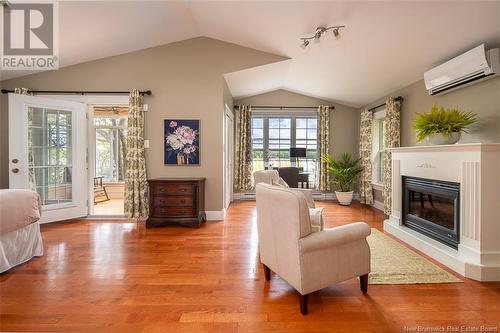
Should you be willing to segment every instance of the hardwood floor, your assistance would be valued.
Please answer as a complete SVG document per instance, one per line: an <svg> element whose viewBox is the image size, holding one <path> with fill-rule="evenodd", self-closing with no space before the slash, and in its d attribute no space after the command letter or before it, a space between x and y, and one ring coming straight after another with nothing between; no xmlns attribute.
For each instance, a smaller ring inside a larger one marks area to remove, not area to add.
<svg viewBox="0 0 500 333"><path fill-rule="evenodd" d="M369 286L367 294L363 294L356 279L347 281L312 294L309 298L309 315L300 315L298 304L299 296L290 286L275 275L266 283L263 270L258 260L255 202L239 202L232 204L225 222L207 222L199 229L176 227L145 229L144 222L137 223L128 221L108 222L83 220L42 226L45 255L0 276L0 331L176 332L404 332L404 327L416 328L420 326L445 326L496 326L498 332L500 321L500 283L483 283L467 280L462 284L406 285ZM331 203L321 202L326 207L325 218L327 227L358 221L366 221L373 227L381 229L384 216L376 210L355 204L348 208Z"/></svg>

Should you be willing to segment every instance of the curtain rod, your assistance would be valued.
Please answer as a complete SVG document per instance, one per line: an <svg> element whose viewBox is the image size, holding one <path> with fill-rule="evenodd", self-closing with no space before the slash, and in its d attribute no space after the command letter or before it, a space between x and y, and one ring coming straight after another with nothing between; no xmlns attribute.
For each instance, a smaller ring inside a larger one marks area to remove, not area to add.
<svg viewBox="0 0 500 333"><path fill-rule="evenodd" d="M368 111L372 111L378 108L386 105L386 103L384 103L379 105L378 105L369 109L368 110ZM402 102L404 100L402 96L398 96L394 99L397 101L401 101Z"/></svg>
<svg viewBox="0 0 500 333"><path fill-rule="evenodd" d="M318 108L318 106L275 106L255 105L251 105L251 108L254 109L276 109L280 110L289 109L313 109L317 110ZM327 107L331 108L329 109L333 109L336 108L332 105ZM238 108L240 106L238 105L234 105L234 108Z"/></svg>
<svg viewBox="0 0 500 333"><path fill-rule="evenodd" d="M39 94L75 94L79 95L92 94L130 94L130 91L59 91L55 90L51 91L47 90L48 91L40 90L27 90L28 93ZM145 90L147 91L142 91L138 92L142 95L146 95L149 96L152 94L151 90ZM14 93L14 90L1 89L1 92L5 94L10 93Z"/></svg>

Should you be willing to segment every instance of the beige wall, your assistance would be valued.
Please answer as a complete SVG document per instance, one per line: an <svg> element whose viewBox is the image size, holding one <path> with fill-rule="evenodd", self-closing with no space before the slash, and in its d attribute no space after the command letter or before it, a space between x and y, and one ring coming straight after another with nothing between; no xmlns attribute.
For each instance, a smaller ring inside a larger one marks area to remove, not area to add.
<svg viewBox="0 0 500 333"><path fill-rule="evenodd" d="M383 103L387 97L392 96L392 97L401 96L404 98L401 109L401 146L412 146L417 145L415 132L412 127L413 118L417 112L428 112L434 103L446 107L457 107L462 110L467 111L472 111L478 115L478 124L471 129L471 134L464 133L459 143L492 142L500 142L500 77L488 80L438 96L429 96L422 79L408 86L394 92L366 106L368 108Z"/></svg>
<svg viewBox="0 0 500 333"><path fill-rule="evenodd" d="M438 96L430 96L427 92L423 80L418 81L410 85L392 93L370 104L363 108L369 108L383 103L387 97L392 96L392 97L401 96L404 98L401 109L401 146L412 146L417 145L415 132L412 127L413 118L417 112L428 112L434 103L446 107L457 107L462 110L475 112L478 117L478 124L472 128L470 134L464 133L459 143L492 142L500 142L500 77L488 80ZM375 201L383 201L382 195L381 191L374 190Z"/></svg>
<svg viewBox="0 0 500 333"><path fill-rule="evenodd" d="M335 107L331 113L330 126L331 131L330 144L331 154L337 157L344 152L349 152L357 156L358 152L359 118L359 110L341 104L304 95L284 90L278 90L253 96L242 98L235 100L235 104L265 105L274 106L307 106L334 105Z"/></svg>
<svg viewBox="0 0 500 333"><path fill-rule="evenodd" d="M17 86L27 87L33 89L56 90L128 90L132 88L151 89L153 94L144 101L149 104L149 110L146 114L145 135L150 141L150 148L146 150L147 171L149 178L164 176L201 176L207 178L206 197L206 208L211 211L222 209L223 177L222 147L223 101L230 101L229 96L225 93L223 74L286 59L279 56L204 37L187 40L68 67L56 71L37 74L2 82L2 86L11 89ZM163 122L165 118L201 119L201 166L164 166L163 161ZM1 153L2 171L2 187L7 186L7 169L8 153L4 143L7 137L4 123L6 118L6 98L2 98L1 141L3 145Z"/></svg>

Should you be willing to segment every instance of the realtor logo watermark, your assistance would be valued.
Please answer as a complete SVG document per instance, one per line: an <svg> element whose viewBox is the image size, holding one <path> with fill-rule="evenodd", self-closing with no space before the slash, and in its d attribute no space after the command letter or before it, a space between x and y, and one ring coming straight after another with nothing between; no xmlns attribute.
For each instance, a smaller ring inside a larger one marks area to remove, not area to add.
<svg viewBox="0 0 500 333"><path fill-rule="evenodd" d="M1 14L3 23L2 26L1 59L0 68L3 70L49 70L58 69L59 65L58 49L58 5L57 1L17 1L1 0L2 5Z"/></svg>

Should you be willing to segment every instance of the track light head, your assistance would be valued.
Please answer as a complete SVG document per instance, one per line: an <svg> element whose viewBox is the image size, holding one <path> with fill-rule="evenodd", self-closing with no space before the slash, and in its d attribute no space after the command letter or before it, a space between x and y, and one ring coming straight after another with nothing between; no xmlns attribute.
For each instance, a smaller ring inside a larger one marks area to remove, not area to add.
<svg viewBox="0 0 500 333"><path fill-rule="evenodd" d="M304 49L308 46L310 42L306 39L303 39L303 43L301 45L302 48Z"/></svg>
<svg viewBox="0 0 500 333"><path fill-rule="evenodd" d="M339 30L340 29L336 28L332 30L334 35L336 38L339 37Z"/></svg>

